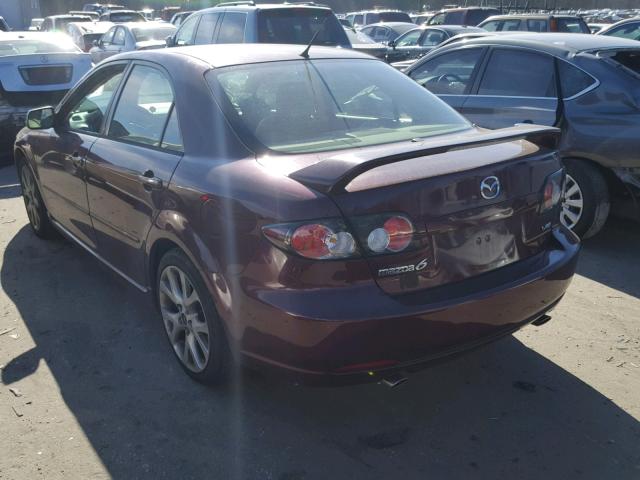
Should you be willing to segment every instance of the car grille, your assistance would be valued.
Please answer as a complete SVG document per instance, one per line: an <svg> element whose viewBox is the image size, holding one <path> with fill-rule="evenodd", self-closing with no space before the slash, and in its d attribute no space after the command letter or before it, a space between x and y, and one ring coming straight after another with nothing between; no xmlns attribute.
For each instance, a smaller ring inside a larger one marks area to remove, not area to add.
<svg viewBox="0 0 640 480"><path fill-rule="evenodd" d="M41 85L64 84L69 83L71 80L73 72L73 67L70 65L59 65L55 66L20 67L19 70L24 80L27 85Z"/></svg>

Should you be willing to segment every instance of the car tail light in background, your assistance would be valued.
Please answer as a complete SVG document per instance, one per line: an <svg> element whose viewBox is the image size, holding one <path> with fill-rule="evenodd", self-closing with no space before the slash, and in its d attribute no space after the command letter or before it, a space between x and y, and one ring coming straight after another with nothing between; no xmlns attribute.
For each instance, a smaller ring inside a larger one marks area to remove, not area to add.
<svg viewBox="0 0 640 480"><path fill-rule="evenodd" d="M410 219L402 214L385 214L361 216L350 218L357 240L342 219L328 219L315 221L269 225L262 228L265 236L278 247L304 257L319 260L351 258L360 256L359 244L367 255L375 255L399 253L408 249L415 244L414 227Z"/></svg>
<svg viewBox="0 0 640 480"><path fill-rule="evenodd" d="M548 176L543 189L543 199L541 212L545 212L553 208L558 205L561 199L563 190L565 174L564 170L560 170Z"/></svg>

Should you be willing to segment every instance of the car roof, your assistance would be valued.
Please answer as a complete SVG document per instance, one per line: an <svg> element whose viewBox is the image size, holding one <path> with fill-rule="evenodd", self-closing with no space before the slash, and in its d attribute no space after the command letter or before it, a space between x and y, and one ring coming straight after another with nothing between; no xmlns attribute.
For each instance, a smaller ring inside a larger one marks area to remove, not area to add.
<svg viewBox="0 0 640 480"><path fill-rule="evenodd" d="M529 19L539 19L560 18L564 18L577 19L582 18L577 15L563 14L543 14L526 13L522 14L495 15L486 20L497 20L520 19L524 18Z"/></svg>
<svg viewBox="0 0 640 480"><path fill-rule="evenodd" d="M416 27L423 30L428 29L438 29L443 30L449 33L459 34L464 33L487 32L484 29L472 26L458 25L422 25Z"/></svg>
<svg viewBox="0 0 640 480"><path fill-rule="evenodd" d="M232 5L221 3L220 5L200 10L198 10L198 13L217 11L223 9L246 10L250 11L257 10L284 9L289 9L293 8L298 9L314 9L331 10L329 6L317 4L317 5L286 3L276 4L261 3L259 4L248 4Z"/></svg>
<svg viewBox="0 0 640 480"><path fill-rule="evenodd" d="M463 44L467 46L481 44L503 45L527 47L553 54L563 54L621 48L640 48L640 44L634 40L596 35L572 33L554 33L520 32L498 35L488 35L470 39ZM454 43L451 47L462 45Z"/></svg>
<svg viewBox="0 0 640 480"><path fill-rule="evenodd" d="M149 59L162 64L163 60L182 56L191 59L197 59L213 68L220 68L235 65L281 61L304 60L301 55L306 45L274 44L215 44L211 45L203 45L142 51L127 52L110 58L125 59ZM368 55L349 49L330 47L312 46L309 52L309 59L365 59L379 61Z"/></svg>

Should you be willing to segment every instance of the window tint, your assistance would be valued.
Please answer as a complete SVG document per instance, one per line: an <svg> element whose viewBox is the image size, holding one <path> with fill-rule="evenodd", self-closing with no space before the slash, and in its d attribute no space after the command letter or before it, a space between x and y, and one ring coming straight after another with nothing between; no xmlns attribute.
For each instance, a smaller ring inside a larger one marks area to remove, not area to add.
<svg viewBox="0 0 640 480"><path fill-rule="evenodd" d="M484 10L476 9L472 9L467 12L466 24L474 26L477 25L490 16L500 13L498 11Z"/></svg>
<svg viewBox="0 0 640 480"><path fill-rule="evenodd" d="M361 14L359 14L355 16L355 21L351 23L353 24L362 25L363 19L363 15Z"/></svg>
<svg viewBox="0 0 640 480"><path fill-rule="evenodd" d="M104 46L109 45L112 43L114 35L116 29L114 28L106 32L102 38L102 43Z"/></svg>
<svg viewBox="0 0 640 480"><path fill-rule="evenodd" d="M155 146L159 146L165 124L173 103L173 94L170 83L162 73L154 68L139 65L134 67L125 84L109 127L108 136L114 138L125 139L133 142Z"/></svg>
<svg viewBox="0 0 640 480"><path fill-rule="evenodd" d="M417 46L420 38L422 34L422 30L417 29L406 34L398 39L395 46L401 47L412 46Z"/></svg>
<svg viewBox="0 0 640 480"><path fill-rule="evenodd" d="M379 19L375 21L390 22L404 22L411 23L411 18L407 13L403 12L380 12L378 15Z"/></svg>
<svg viewBox="0 0 640 480"><path fill-rule="evenodd" d="M165 131L162 142L161 147L170 150L180 152L184 151L182 138L178 122L176 109L174 104Z"/></svg>
<svg viewBox="0 0 640 480"><path fill-rule="evenodd" d="M527 19L527 29L528 31L539 32L547 32L548 30L547 20L541 19Z"/></svg>
<svg viewBox="0 0 640 480"><path fill-rule="evenodd" d="M216 43L244 43L244 33L246 18L246 14L242 13L227 12L223 17L221 26L218 35Z"/></svg>
<svg viewBox="0 0 640 480"><path fill-rule="evenodd" d="M577 18L558 18L557 20L558 32L573 33L590 33L588 28L584 22Z"/></svg>
<svg viewBox="0 0 640 480"><path fill-rule="evenodd" d="M200 17L199 15L193 15L188 18L182 25L176 35L175 40L175 44L181 46L192 45L193 43L194 32L197 24Z"/></svg>
<svg viewBox="0 0 640 480"><path fill-rule="evenodd" d="M313 152L402 141L468 129L470 125L451 108L431 95L410 79L382 62L358 59L339 60L328 59L311 62L290 61L245 65L211 70L207 76L218 99L237 131L250 133L261 143L271 149L290 153Z"/></svg>
<svg viewBox="0 0 640 480"><path fill-rule="evenodd" d="M464 24L464 11L454 11L446 14L444 20L446 24L451 25L460 25Z"/></svg>
<svg viewBox="0 0 640 480"><path fill-rule="evenodd" d="M125 32L124 28L120 27L119 29L118 27L113 38L113 44L116 45L124 45L125 41Z"/></svg>
<svg viewBox="0 0 640 480"><path fill-rule="evenodd" d="M447 38L444 32L437 30L426 30L420 42L420 46L434 46L440 44Z"/></svg>
<svg viewBox="0 0 640 480"><path fill-rule="evenodd" d="M500 31L503 21L494 20L485 23L480 27L486 30L491 32L494 31Z"/></svg>
<svg viewBox="0 0 640 480"><path fill-rule="evenodd" d="M512 20L507 20L503 21L501 27L499 31L517 31L519 30L521 21L518 19L514 19Z"/></svg>
<svg viewBox="0 0 640 480"><path fill-rule="evenodd" d="M542 97L555 97L555 84L553 58L547 55L532 53L519 50L506 50L498 49L493 52L479 87L478 95L511 96Z"/></svg>
<svg viewBox="0 0 640 480"><path fill-rule="evenodd" d="M564 61L558 61L558 67L560 78L560 85L563 97L566 98L571 97L586 89L595 83L595 81L592 77L581 70Z"/></svg>
<svg viewBox="0 0 640 480"><path fill-rule="evenodd" d="M82 92L86 92L82 98L70 109L67 118L67 125L72 130L94 133L99 133L110 102L122 78L126 64L120 64L102 69L85 82Z"/></svg>
<svg viewBox="0 0 640 480"><path fill-rule="evenodd" d="M428 23L432 25L443 25L445 20L445 13L441 13L439 14L434 15Z"/></svg>
<svg viewBox="0 0 640 480"><path fill-rule="evenodd" d="M350 46L343 28L331 10L306 8L302 9L286 8L284 9L274 9L262 10L258 12L258 38L260 43L302 44L307 45L316 32L320 31L314 41L314 45L337 46Z"/></svg>
<svg viewBox="0 0 640 480"><path fill-rule="evenodd" d="M382 27L374 27L369 35L377 42L385 42L389 40L390 35L390 31L388 28Z"/></svg>
<svg viewBox="0 0 640 480"><path fill-rule="evenodd" d="M636 40L640 40L640 22L638 23L633 23L626 25L621 26L610 31L605 33L606 35Z"/></svg>
<svg viewBox="0 0 640 480"><path fill-rule="evenodd" d="M213 43L213 36L218 19L220 15L219 13L212 13L208 14L202 15L200 23L198 25L197 31L194 42L196 45L209 44Z"/></svg>
<svg viewBox="0 0 640 480"><path fill-rule="evenodd" d="M483 49L478 48L461 50L441 55L423 64L410 73L411 78L435 94L465 94L471 86L470 82L473 72L481 57Z"/></svg>

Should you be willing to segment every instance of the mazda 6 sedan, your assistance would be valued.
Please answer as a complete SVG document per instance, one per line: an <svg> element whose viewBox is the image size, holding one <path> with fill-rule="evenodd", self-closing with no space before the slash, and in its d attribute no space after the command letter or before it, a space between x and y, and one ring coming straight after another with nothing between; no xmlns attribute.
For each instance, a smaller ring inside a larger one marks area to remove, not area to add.
<svg viewBox="0 0 640 480"><path fill-rule="evenodd" d="M306 379L356 381L389 377L504 336L530 323L541 324L565 292L574 273L579 247L577 237L558 222L564 172L555 150L557 129L526 124L495 131L478 129L421 86L383 62L348 49L254 44L192 47L134 52L114 56L97 66L55 107L32 110L14 148L31 228L42 239L60 231L138 289L153 294L170 346L187 373L197 380L214 384L226 378L235 363L286 371Z"/></svg>

